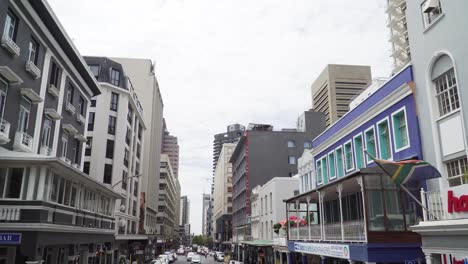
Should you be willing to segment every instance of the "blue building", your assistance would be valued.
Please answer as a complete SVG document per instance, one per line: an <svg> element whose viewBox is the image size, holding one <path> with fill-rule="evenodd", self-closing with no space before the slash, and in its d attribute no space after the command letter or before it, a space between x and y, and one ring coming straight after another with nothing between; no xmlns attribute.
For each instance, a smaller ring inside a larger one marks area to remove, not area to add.
<svg viewBox="0 0 468 264"><path fill-rule="evenodd" d="M408 66L403 69L313 140L312 153L315 165L315 172L310 180L316 183L313 189L286 200L286 209L289 220L291 216L306 220L291 224L287 230L289 255L288 263L313 263L394 262L416 261L425 259L421 248L421 239L419 235L411 231L409 227L416 224L422 216L421 208L394 184L389 177L376 170L372 158L365 154L365 149L372 156L379 159L399 161L409 159L422 159L418 116L415 101L412 67ZM410 190L417 197L424 183L420 186L413 186Z"/></svg>

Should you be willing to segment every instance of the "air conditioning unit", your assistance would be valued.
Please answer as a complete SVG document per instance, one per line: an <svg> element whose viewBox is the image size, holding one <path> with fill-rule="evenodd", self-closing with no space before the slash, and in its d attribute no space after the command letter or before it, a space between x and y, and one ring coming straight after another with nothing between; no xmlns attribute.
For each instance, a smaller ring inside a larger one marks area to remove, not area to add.
<svg viewBox="0 0 468 264"><path fill-rule="evenodd" d="M433 11L434 10L439 7L439 0L427 0L423 7L423 12L425 13L429 13Z"/></svg>

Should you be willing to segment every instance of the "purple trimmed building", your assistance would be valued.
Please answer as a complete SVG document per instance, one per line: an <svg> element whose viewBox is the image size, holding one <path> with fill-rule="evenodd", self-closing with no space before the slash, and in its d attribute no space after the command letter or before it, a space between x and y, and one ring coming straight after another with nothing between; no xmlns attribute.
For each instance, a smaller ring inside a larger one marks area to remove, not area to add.
<svg viewBox="0 0 468 264"><path fill-rule="evenodd" d="M315 172L308 180L316 183L317 188L286 200L286 210L289 217L293 215L308 220L306 225L289 228L287 233L288 239L289 263L324 263L385 262L400 263L423 260L424 255L421 249L421 237L410 230L410 226L417 224L422 215L421 208L394 184L389 177L376 170L365 170L375 165L370 157L365 154L365 150L375 158L399 161L409 159L422 159L422 154L417 113L413 91L414 86L411 66L407 66L321 134L314 139L311 153L314 158ZM425 188L425 183L409 188L418 198L420 187ZM285 260L284 253L275 252L275 258Z"/></svg>

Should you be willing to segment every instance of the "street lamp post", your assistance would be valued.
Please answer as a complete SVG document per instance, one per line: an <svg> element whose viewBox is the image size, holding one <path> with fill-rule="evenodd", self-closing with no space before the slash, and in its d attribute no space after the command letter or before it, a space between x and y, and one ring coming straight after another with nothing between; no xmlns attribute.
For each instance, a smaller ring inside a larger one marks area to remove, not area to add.
<svg viewBox="0 0 468 264"><path fill-rule="evenodd" d="M137 178L142 176L144 174L140 174L132 176L131 176L127 178L127 180L133 178ZM112 185L111 188L113 188L123 181L124 179L121 180Z"/></svg>

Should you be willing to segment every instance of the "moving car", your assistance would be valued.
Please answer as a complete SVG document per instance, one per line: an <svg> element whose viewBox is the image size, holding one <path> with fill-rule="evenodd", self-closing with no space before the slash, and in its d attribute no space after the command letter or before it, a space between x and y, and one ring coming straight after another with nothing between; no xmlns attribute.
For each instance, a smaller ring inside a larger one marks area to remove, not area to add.
<svg viewBox="0 0 468 264"><path fill-rule="evenodd" d="M191 263L202 263L202 260L200 255L194 255L191 260Z"/></svg>
<svg viewBox="0 0 468 264"><path fill-rule="evenodd" d="M187 255L186 261L187 260L189 263L191 261L192 257L196 255L194 252L189 252Z"/></svg>
<svg viewBox="0 0 468 264"><path fill-rule="evenodd" d="M219 262L224 262L224 254L222 253L218 253L220 254L216 254L216 260Z"/></svg>
<svg viewBox="0 0 468 264"><path fill-rule="evenodd" d="M185 253L184 249L181 248L177 250L177 254L180 255L184 255Z"/></svg>
<svg viewBox="0 0 468 264"><path fill-rule="evenodd" d="M177 260L177 255L175 253L168 251L167 250L164 254L169 256L169 259L171 263L176 260ZM172 257L172 262L171 260Z"/></svg>
<svg viewBox="0 0 468 264"><path fill-rule="evenodd" d="M170 262L169 256L164 254L160 255L159 255L158 259L161 260L162 263L165 264L169 264Z"/></svg>

